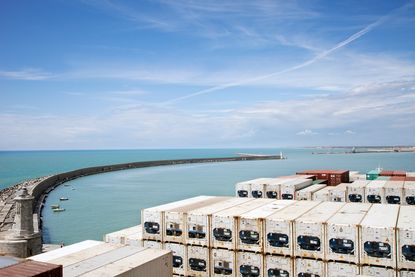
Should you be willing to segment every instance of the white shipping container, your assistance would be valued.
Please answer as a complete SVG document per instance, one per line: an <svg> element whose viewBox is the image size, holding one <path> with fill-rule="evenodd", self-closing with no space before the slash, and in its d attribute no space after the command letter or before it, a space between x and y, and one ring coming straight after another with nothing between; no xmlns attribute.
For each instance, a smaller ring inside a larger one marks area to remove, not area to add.
<svg viewBox="0 0 415 277"><path fill-rule="evenodd" d="M251 185L250 181L243 181L245 182L240 182L235 185L235 192L237 197L251 197Z"/></svg>
<svg viewBox="0 0 415 277"><path fill-rule="evenodd" d="M211 227L211 245L216 248L236 249L237 235L238 235L237 226L237 218L242 214L257 208L271 203L276 200L270 199L255 199L255 200L235 206L231 208L212 214Z"/></svg>
<svg viewBox="0 0 415 277"><path fill-rule="evenodd" d="M165 211L164 216L164 224L165 228L163 230L163 242L170 242L185 243L186 234L186 221L188 212L209 205L224 201L230 197L214 197L212 198L201 201L188 205Z"/></svg>
<svg viewBox="0 0 415 277"><path fill-rule="evenodd" d="M266 255L264 258L264 276L276 277L277 276L294 276L293 261L290 257L277 256L273 255Z"/></svg>
<svg viewBox="0 0 415 277"><path fill-rule="evenodd" d="M230 198L223 201L197 209L189 211L187 215L186 228L186 244L205 246L210 246L210 239L211 231L210 233L211 223L211 215L216 212L230 208L234 206L242 204L248 202L253 201L253 199L243 198Z"/></svg>
<svg viewBox="0 0 415 277"><path fill-rule="evenodd" d="M240 215L238 219L238 232L237 249L258 252L263 252L263 232L263 222L267 216L269 216L279 210L291 205L296 202L293 200L276 200L269 204L250 211Z"/></svg>
<svg viewBox="0 0 415 277"><path fill-rule="evenodd" d="M314 201L329 201L329 194L332 189L334 189L334 186L328 186L318 191L313 194L312 199Z"/></svg>
<svg viewBox="0 0 415 277"><path fill-rule="evenodd" d="M308 276L317 277L321 277L326 276L325 273L326 272L325 267L325 263L322 261L318 260L308 259L296 258L295 260L295 264L294 266L295 272L294 276L304 277Z"/></svg>
<svg viewBox="0 0 415 277"><path fill-rule="evenodd" d="M397 222L399 209L399 205L391 205L373 204L365 217L361 223L360 258L360 263L368 265L377 265L396 268L396 249L395 230Z"/></svg>
<svg viewBox="0 0 415 277"><path fill-rule="evenodd" d="M355 264L336 262L328 262L326 272L327 270L327 276L346 277L355 276L359 274L359 267Z"/></svg>
<svg viewBox="0 0 415 277"><path fill-rule="evenodd" d="M211 269L210 267L211 276L219 277L236 276L236 254L233 250L221 249L211 249L211 255L210 259Z"/></svg>
<svg viewBox="0 0 415 277"><path fill-rule="evenodd" d="M366 203L348 203L343 207L327 221L326 229L327 240L325 240L326 248L325 260L341 261L359 264L359 242L360 237L359 232L359 225L366 215L372 204Z"/></svg>
<svg viewBox="0 0 415 277"><path fill-rule="evenodd" d="M323 202L295 220L294 237L296 241L294 249L294 253L296 257L313 258L317 258L324 259L326 232L325 223L339 210L345 205L345 203L331 202Z"/></svg>
<svg viewBox="0 0 415 277"><path fill-rule="evenodd" d="M262 254L253 253L249 252L237 252L237 276L245 276L256 277L263 276L264 264L263 258Z"/></svg>
<svg viewBox="0 0 415 277"><path fill-rule="evenodd" d="M281 199L290 200L295 199L296 193L296 191L300 190L311 185L312 185L312 179L307 179L299 178L297 179L290 179L285 182L282 183L280 189Z"/></svg>
<svg viewBox="0 0 415 277"><path fill-rule="evenodd" d="M191 276L195 276L199 277L206 276L210 276L210 270L209 265L210 261L209 252L209 248L205 247L197 246L187 246L187 270L186 275Z"/></svg>
<svg viewBox="0 0 415 277"><path fill-rule="evenodd" d="M366 276L383 277L395 277L397 276L397 272L394 269L382 267L372 266L362 266L361 269L361 274Z"/></svg>
<svg viewBox="0 0 415 277"><path fill-rule="evenodd" d="M142 232L138 233L131 234L125 237L125 245L138 246L142 246Z"/></svg>
<svg viewBox="0 0 415 277"><path fill-rule="evenodd" d="M313 194L322 189L326 187L328 185L322 184L314 184L316 185L311 185L296 192L296 200L312 200L312 198Z"/></svg>
<svg viewBox="0 0 415 277"><path fill-rule="evenodd" d="M365 202L365 189L369 181L365 180L357 180L352 183L349 183L347 187L347 194L346 201L349 202L360 203Z"/></svg>
<svg viewBox="0 0 415 277"><path fill-rule="evenodd" d="M387 182L384 187L385 197L385 202L389 204L401 204L401 203L403 199L403 193L404 181L387 181Z"/></svg>
<svg viewBox="0 0 415 277"><path fill-rule="evenodd" d="M400 208L398 220L396 229L397 231L397 252L398 268L403 269L415 269L415 206L401 206Z"/></svg>
<svg viewBox="0 0 415 277"><path fill-rule="evenodd" d="M329 201L336 202L346 202L346 198L348 183L340 183L331 190L330 189L329 196Z"/></svg>
<svg viewBox="0 0 415 277"><path fill-rule="evenodd" d="M360 172L356 171L350 171L349 174L349 181L352 182L359 180L366 180L366 174L361 174Z"/></svg>
<svg viewBox="0 0 415 277"><path fill-rule="evenodd" d="M404 186L404 199L405 199L402 204L411 205L415 205L415 181L405 181Z"/></svg>
<svg viewBox="0 0 415 277"><path fill-rule="evenodd" d="M119 244L125 245L127 237L128 237L132 235L136 235L137 239L141 241L142 235L142 226L140 225L139 225L127 228L111 233L104 235L104 241L108 243Z"/></svg>
<svg viewBox="0 0 415 277"><path fill-rule="evenodd" d="M415 277L415 271L401 270L400 273L400 277Z"/></svg>
<svg viewBox="0 0 415 277"><path fill-rule="evenodd" d="M172 252L172 258L173 264L172 262L173 273L179 275L186 275L187 265L188 260L187 257L187 246L182 244L172 243L164 243L163 246L164 249Z"/></svg>
<svg viewBox="0 0 415 277"><path fill-rule="evenodd" d="M384 187L387 181L385 180L376 180L372 181L366 186L365 191L366 198L365 201L367 203L385 203L384 191Z"/></svg>
<svg viewBox="0 0 415 277"><path fill-rule="evenodd" d="M142 234L143 232L143 239L155 240L162 241L163 232L164 226L164 212L168 210L187 205L201 201L213 198L212 196L199 196L190 198L179 201L169 203L157 206L144 209L141 212L141 220L143 229Z"/></svg>
<svg viewBox="0 0 415 277"><path fill-rule="evenodd" d="M142 247L146 248L157 249L163 249L162 244L162 243L158 241L154 241L144 240L142 243Z"/></svg>
<svg viewBox="0 0 415 277"><path fill-rule="evenodd" d="M280 199L280 189L281 183L288 179L284 178L267 178L267 179L265 182L265 198L276 199Z"/></svg>
<svg viewBox="0 0 415 277"><path fill-rule="evenodd" d="M257 179L251 180L251 197L256 198L264 198L265 196L265 184L267 179L265 178L259 178Z"/></svg>
<svg viewBox="0 0 415 277"><path fill-rule="evenodd" d="M294 256L294 244L295 240L292 235L293 233L293 227L295 219L299 217L313 208L322 203L318 201L298 201L286 209L283 209L267 217L264 222L264 234L262 235L265 239L265 253Z"/></svg>

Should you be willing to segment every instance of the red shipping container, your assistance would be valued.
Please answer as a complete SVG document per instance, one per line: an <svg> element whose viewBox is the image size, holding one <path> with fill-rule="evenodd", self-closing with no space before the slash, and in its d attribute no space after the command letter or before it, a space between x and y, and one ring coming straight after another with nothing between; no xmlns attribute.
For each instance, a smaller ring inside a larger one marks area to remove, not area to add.
<svg viewBox="0 0 415 277"><path fill-rule="evenodd" d="M388 170L382 170L379 174L379 176L393 176L394 171Z"/></svg>
<svg viewBox="0 0 415 277"><path fill-rule="evenodd" d="M406 176L405 181L415 181L415 177L410 176L412 177L407 177Z"/></svg>
<svg viewBox="0 0 415 277"><path fill-rule="evenodd" d="M407 180L406 178L408 177L398 176L393 176L388 180L393 181L403 181Z"/></svg>
<svg viewBox="0 0 415 277"><path fill-rule="evenodd" d="M406 177L406 172L404 171L393 171L393 176L401 176Z"/></svg>
<svg viewBox="0 0 415 277"><path fill-rule="evenodd" d="M0 276L15 277L62 277L63 275L63 269L62 265L58 265L30 260L26 260L26 261L6 267L0 269Z"/></svg>

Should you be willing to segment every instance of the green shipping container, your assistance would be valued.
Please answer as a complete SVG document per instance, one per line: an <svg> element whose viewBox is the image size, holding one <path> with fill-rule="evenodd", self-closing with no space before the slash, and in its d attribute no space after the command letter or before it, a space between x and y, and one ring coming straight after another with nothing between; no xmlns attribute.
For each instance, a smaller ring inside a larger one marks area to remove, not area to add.
<svg viewBox="0 0 415 277"><path fill-rule="evenodd" d="M366 180L376 180L379 176L379 171L375 170L372 170L367 173L366 174Z"/></svg>

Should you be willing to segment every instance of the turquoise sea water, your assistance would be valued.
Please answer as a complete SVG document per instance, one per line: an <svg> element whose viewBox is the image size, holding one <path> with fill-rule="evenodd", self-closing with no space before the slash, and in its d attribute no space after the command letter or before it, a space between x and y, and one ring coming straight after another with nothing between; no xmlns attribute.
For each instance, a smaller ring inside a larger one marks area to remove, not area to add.
<svg viewBox="0 0 415 277"><path fill-rule="evenodd" d="M364 172L380 166L389 169L401 169L415 172L415 153L350 154L312 155L310 149L188 149L186 150L151 150L95 151L0 152L0 178L5 185L18 180L69 170L86 166L134 161L183 158L231 156L238 152L261 153L277 153L281 150L289 158L285 160L253 161L168 166L127 170L84 177L65 183L69 186L60 186L49 194L43 214L43 229L45 242L68 244L87 239L100 239L106 233L139 224L140 220L140 209L197 195L234 195L234 183L243 180L260 177L273 177L292 174L299 170L324 168L357 170ZM58 203L67 211L61 213L53 213L49 205ZM67 196L70 201L58 202L61 196Z"/></svg>

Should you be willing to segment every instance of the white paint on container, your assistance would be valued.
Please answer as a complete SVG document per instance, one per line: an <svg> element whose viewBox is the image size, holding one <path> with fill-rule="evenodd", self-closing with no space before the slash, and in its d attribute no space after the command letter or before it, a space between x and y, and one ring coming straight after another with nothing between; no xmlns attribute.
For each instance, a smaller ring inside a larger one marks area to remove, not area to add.
<svg viewBox="0 0 415 277"><path fill-rule="evenodd" d="M265 253L294 256L294 248L295 238L293 235L294 221L299 217L321 203L318 201L298 201L286 209L283 209L267 217L264 222L264 232L263 236L265 241Z"/></svg>
<svg viewBox="0 0 415 277"><path fill-rule="evenodd" d="M325 273L326 272L325 267L325 263L322 261L318 260L308 259L296 258L295 261L295 267L294 265L295 272L294 276L310 276L314 277L321 276L319 277L326 276Z"/></svg>
<svg viewBox="0 0 415 277"><path fill-rule="evenodd" d="M281 209L285 208L291 205L296 202L293 200L276 200L271 203L267 205L263 206L240 215L238 219L238 232L237 249L258 252L263 252L263 227L263 223L266 217L267 217Z"/></svg>
<svg viewBox="0 0 415 277"><path fill-rule="evenodd" d="M402 201L402 204L407 205L415 205L415 181L405 181L404 186L404 201Z"/></svg>
<svg viewBox="0 0 415 277"><path fill-rule="evenodd" d="M360 271L359 267L355 264L348 263L334 262L329 262L328 261L326 270L327 272L327 276L346 277L354 276L358 275Z"/></svg>
<svg viewBox="0 0 415 277"><path fill-rule="evenodd" d="M186 233L186 221L188 212L198 209L205 206L214 204L229 199L229 197L212 197L212 198L204 200L188 205L172 209L165 211L164 216L164 223L165 227L163 230L163 242L170 242L185 243Z"/></svg>
<svg viewBox="0 0 415 277"><path fill-rule="evenodd" d="M212 214L211 229L211 243L213 247L218 248L236 249L236 245L238 234L237 219L240 215L257 208L271 203L275 200L272 199L256 199L253 201L247 202L222 211L218 212Z"/></svg>
<svg viewBox="0 0 415 277"><path fill-rule="evenodd" d="M352 183L349 183L347 187L347 192L346 201L349 202L357 203L361 203L365 202L365 189L369 181L365 180L357 180Z"/></svg>
<svg viewBox="0 0 415 277"><path fill-rule="evenodd" d="M399 213L398 221L396 229L397 231L397 254L398 268L403 269L410 269L415 270L415 206L401 206Z"/></svg>
<svg viewBox="0 0 415 277"><path fill-rule="evenodd" d="M187 246L182 244L172 243L164 243L163 246L164 249L172 252L172 261L173 273L179 275L186 275L187 265Z"/></svg>
<svg viewBox="0 0 415 277"><path fill-rule="evenodd" d="M265 189L264 187L265 193L264 198L276 199L280 199L280 191L281 183L288 179L286 178L267 178L267 180L265 182Z"/></svg>
<svg viewBox="0 0 415 277"><path fill-rule="evenodd" d="M365 202L368 203L385 203L385 198L384 187L387 182L386 180L375 180L373 181L372 181L366 186L365 191L365 197L366 195Z"/></svg>
<svg viewBox="0 0 415 277"><path fill-rule="evenodd" d="M395 277L397 276L397 272L394 269L382 267L372 266L362 266L361 269L361 274L366 276L381 277Z"/></svg>
<svg viewBox="0 0 415 277"><path fill-rule="evenodd" d="M347 192L348 183L341 183L337 185L329 192L329 201L336 202L346 202L346 198Z"/></svg>
<svg viewBox="0 0 415 277"><path fill-rule="evenodd" d="M140 225L139 225L127 228L114 232L104 235L104 241L108 243L119 244L125 245L126 243L126 238L132 235L136 235L141 241L142 235L142 226Z"/></svg>
<svg viewBox="0 0 415 277"><path fill-rule="evenodd" d="M158 241L154 241L144 240L142 244L142 247L146 248L157 249L163 249L162 244L162 243Z"/></svg>
<svg viewBox="0 0 415 277"><path fill-rule="evenodd" d="M237 197L241 197L245 198L247 197L251 197L251 185L250 181L242 181L244 182L239 182L236 184L235 185L235 194Z"/></svg>
<svg viewBox="0 0 415 277"><path fill-rule="evenodd" d="M296 191L300 190L311 185L312 185L312 181L313 180L309 179L297 178L299 179L290 179L285 182L282 183L280 189L281 199L290 200L291 200L295 199L296 195Z"/></svg>
<svg viewBox="0 0 415 277"><path fill-rule="evenodd" d="M164 217L165 211L184 206L201 201L213 198L212 196L198 196L196 197L190 198L179 201L169 203L153 207L142 209L141 214L141 219L143 231L143 239L163 241Z"/></svg>
<svg viewBox="0 0 415 277"><path fill-rule="evenodd" d="M399 205L391 205L373 204L364 218L360 225L361 230L360 251L360 263L366 265L376 265L396 268L396 249L395 230L397 222L399 210Z"/></svg>
<svg viewBox="0 0 415 277"><path fill-rule="evenodd" d="M237 267L236 265L237 275L235 276L247 276L254 277L263 276L264 265L263 256L260 254L249 252L237 252Z"/></svg>
<svg viewBox="0 0 415 277"><path fill-rule="evenodd" d="M187 268L186 275L189 276L194 276L201 277L210 276L210 269L209 265L210 261L209 248L205 247L197 246L187 246Z"/></svg>
<svg viewBox="0 0 415 277"><path fill-rule="evenodd" d="M390 204L401 204L403 200L404 181L387 181L387 182L384 187L385 197L385 203Z"/></svg>
<svg viewBox="0 0 415 277"><path fill-rule="evenodd" d="M186 226L186 243L191 245L210 246L211 238L211 216L213 213L228 209L234 206L242 204L248 202L253 201L253 199L243 198L230 198L223 201L197 209L189 211L187 215Z"/></svg>
<svg viewBox="0 0 415 277"><path fill-rule="evenodd" d="M264 258L264 276L294 276L293 260L289 257L278 256L272 255L266 255Z"/></svg>
<svg viewBox="0 0 415 277"><path fill-rule="evenodd" d="M234 251L225 249L212 249L210 250L211 254L210 261L211 269L210 267L211 276L219 277L236 276L236 255Z"/></svg>
<svg viewBox="0 0 415 277"><path fill-rule="evenodd" d="M294 253L296 257L310 258L323 259L325 251L326 228L325 226L327 221L339 210L345 205L345 203L331 202L323 202L295 220L294 237L296 241L295 242Z"/></svg>
<svg viewBox="0 0 415 277"><path fill-rule="evenodd" d="M317 201L329 201L329 194L332 189L334 189L334 186L328 186L314 193L312 197L312 200Z"/></svg>
<svg viewBox="0 0 415 277"><path fill-rule="evenodd" d="M327 221L326 229L327 238L325 241L326 245L325 249L326 251L325 256L325 260L331 260L349 262L357 264L359 263L359 244L360 242L359 225L366 215L372 204L366 203L348 203L343 207Z"/></svg>
<svg viewBox="0 0 415 277"><path fill-rule="evenodd" d="M415 271L402 270L399 272L400 276L401 277L415 277Z"/></svg>
<svg viewBox="0 0 415 277"><path fill-rule="evenodd" d="M314 184L297 191L296 194L296 200L312 200L313 196L313 194L322 189L326 187L328 185L322 184Z"/></svg>

